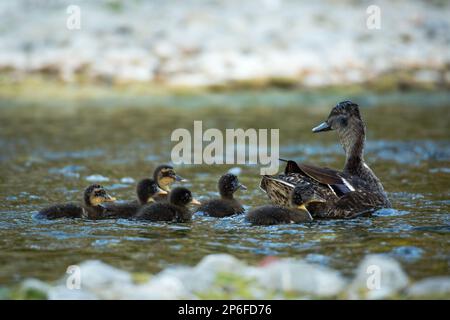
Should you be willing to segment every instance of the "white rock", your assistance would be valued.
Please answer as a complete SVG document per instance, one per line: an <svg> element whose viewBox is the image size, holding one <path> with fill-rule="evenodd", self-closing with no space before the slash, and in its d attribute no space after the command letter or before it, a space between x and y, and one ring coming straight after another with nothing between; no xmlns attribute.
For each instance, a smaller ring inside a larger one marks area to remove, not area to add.
<svg viewBox="0 0 450 320"><path fill-rule="evenodd" d="M109 181L109 178L101 175L99 174L96 174L88 176L84 179L90 182L105 182Z"/></svg>
<svg viewBox="0 0 450 320"><path fill-rule="evenodd" d="M51 290L49 294L49 299L123 299L123 293L128 291L134 286L131 275L127 272L113 267L100 261L94 260L89 260L80 264L80 289L70 289L67 283L69 277L73 277L75 273L68 274L60 283L60 284Z"/></svg>
<svg viewBox="0 0 450 320"><path fill-rule="evenodd" d="M228 171L228 173L229 173L233 174L237 176L241 174L242 170L240 167L232 167L234 168L230 168Z"/></svg>
<svg viewBox="0 0 450 320"><path fill-rule="evenodd" d="M166 275L164 276L157 276L151 279L151 281L146 284L141 285L133 287L128 293L124 292L124 298L129 299L159 299L163 300L172 299L192 299L197 298L187 290L183 284L181 280L176 277Z"/></svg>
<svg viewBox="0 0 450 320"><path fill-rule="evenodd" d="M247 266L242 262L233 256L228 254L212 254L206 256L199 262L195 268L196 270L203 271L226 272L235 272Z"/></svg>
<svg viewBox="0 0 450 320"><path fill-rule="evenodd" d="M367 255L357 268L356 275L349 288L349 298L356 299L360 298L377 299L382 299L391 296L404 288L408 285L408 278L397 261L389 257L382 255Z"/></svg>
<svg viewBox="0 0 450 320"><path fill-rule="evenodd" d="M134 179L131 177L124 177L122 178L121 178L120 182L126 184L131 184L135 183L135 179Z"/></svg>
<svg viewBox="0 0 450 320"><path fill-rule="evenodd" d="M213 254L205 257L194 267L174 267L163 271L157 276L166 277L171 277L179 279L185 288L191 292L205 292L214 282L218 273L233 273L244 274L247 267L244 263L232 256L227 254Z"/></svg>
<svg viewBox="0 0 450 320"><path fill-rule="evenodd" d="M415 283L407 289L408 296L415 297L440 297L450 299L450 277L441 276L443 277L436 277L425 279Z"/></svg>
<svg viewBox="0 0 450 320"><path fill-rule="evenodd" d="M345 287L346 283L345 279L338 272L322 266L310 264L302 261L284 259L270 264L263 268L259 268L258 272L255 273L261 285L269 289L285 291L291 291L310 294L316 296L333 296L338 294Z"/></svg>

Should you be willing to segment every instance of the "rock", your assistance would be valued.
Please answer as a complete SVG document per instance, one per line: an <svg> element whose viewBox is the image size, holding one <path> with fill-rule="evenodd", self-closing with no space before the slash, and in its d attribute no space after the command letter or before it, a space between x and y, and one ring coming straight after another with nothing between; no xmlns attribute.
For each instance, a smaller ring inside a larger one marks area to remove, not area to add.
<svg viewBox="0 0 450 320"><path fill-rule="evenodd" d="M160 273L159 276L164 277L170 277L177 278L183 285L186 289L192 292L203 292L209 289L216 279L218 273L244 273L247 266L233 256L226 254L213 254L205 257L193 268L187 267L176 267L168 269Z"/></svg>
<svg viewBox="0 0 450 320"><path fill-rule="evenodd" d="M228 171L228 173L229 173L233 174L237 176L241 174L242 170L240 167L232 167L234 168L230 168Z"/></svg>
<svg viewBox="0 0 450 320"><path fill-rule="evenodd" d="M193 299L197 297L188 291L183 284L183 283L179 278L165 274L165 275L156 276L147 283L146 284L133 287L126 295L126 297L124 293L124 299L159 299L163 300L174 299Z"/></svg>
<svg viewBox="0 0 450 320"><path fill-rule="evenodd" d="M287 292L293 291L293 292L309 294L315 296L326 297L335 296L345 287L346 283L345 279L338 272L325 267L311 264L301 261L288 259L284 259L272 263L263 268L261 268L256 272L256 276L260 284L265 288Z"/></svg>
<svg viewBox="0 0 450 320"><path fill-rule="evenodd" d="M446 276L436 277L425 279L415 283L408 288L406 292L409 297L420 298L437 298L450 299L450 277Z"/></svg>
<svg viewBox="0 0 450 320"><path fill-rule="evenodd" d="M48 298L50 290L51 290L51 286L39 280L33 279L26 279L21 285L19 290L20 296L20 298L25 299L44 299Z"/></svg>
<svg viewBox="0 0 450 320"><path fill-rule="evenodd" d="M79 264L79 279L80 289L75 286L71 289L67 283L75 284L67 281L76 274L74 273L68 274L58 285L49 291L49 299L121 299L126 291L131 289L133 284L131 275L127 272L113 267L100 261L94 260L89 260Z"/></svg>
<svg viewBox="0 0 450 320"><path fill-rule="evenodd" d="M356 275L349 288L348 291L349 298L354 299L364 298L371 299L382 299L392 296L397 293L408 285L408 278L397 261L385 255L368 255L363 260L358 267L356 271Z"/></svg>
<svg viewBox="0 0 450 320"><path fill-rule="evenodd" d="M236 258L230 255L226 254L213 254L206 256L199 262L195 268L197 271L204 272L237 272L241 269L246 267L246 264L242 262Z"/></svg>
<svg viewBox="0 0 450 320"><path fill-rule="evenodd" d="M120 179L120 182L124 184L133 184L135 183L135 179L134 179L131 177L124 177Z"/></svg>
<svg viewBox="0 0 450 320"><path fill-rule="evenodd" d="M105 182L109 181L109 178L101 175L99 174L95 174L88 176L84 179L90 182Z"/></svg>

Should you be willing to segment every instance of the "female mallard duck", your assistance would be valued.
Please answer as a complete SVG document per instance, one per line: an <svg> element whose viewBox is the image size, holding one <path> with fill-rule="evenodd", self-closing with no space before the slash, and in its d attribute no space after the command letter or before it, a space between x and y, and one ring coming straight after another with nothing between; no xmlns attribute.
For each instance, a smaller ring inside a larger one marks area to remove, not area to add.
<svg viewBox="0 0 450 320"><path fill-rule="evenodd" d="M233 194L239 189L248 190L244 185L240 183L237 176L231 173L227 173L220 178L218 184L218 188L221 198L217 199L210 200L200 206L196 212L201 212L208 216L215 217L225 217L230 216L236 214L240 214L244 212L244 209L238 200L234 198Z"/></svg>
<svg viewBox="0 0 450 320"><path fill-rule="evenodd" d="M186 222L191 221L192 214L187 207L188 204L200 205L200 202L193 198L191 193L188 189L181 187L177 187L172 190L169 195L169 202L158 202L141 207L135 216L135 219L153 221L163 221Z"/></svg>
<svg viewBox="0 0 450 320"><path fill-rule="evenodd" d="M102 186L97 184L93 184L86 188L84 192L83 204L68 203L62 204L57 204L40 210L36 217L39 218L51 219L64 218L78 218L99 219L104 217L107 211L102 203L115 201L116 199L110 196Z"/></svg>
<svg viewBox="0 0 450 320"><path fill-rule="evenodd" d="M246 220L254 225L267 225L284 224L308 222L314 221L312 217L305 205L305 201L313 199L313 190L306 190L298 186L296 186L291 192L289 201L290 203L290 208L277 205L266 205L252 210L246 215Z"/></svg>
<svg viewBox="0 0 450 320"><path fill-rule="evenodd" d="M164 164L157 167L154 172L153 178L157 183L160 188L168 193L170 192L170 187L175 181L182 182L188 181L181 177L182 176L177 175L173 167L169 165ZM167 201L169 196L160 194L162 195L157 195L153 197L155 201Z"/></svg>
<svg viewBox="0 0 450 320"><path fill-rule="evenodd" d="M308 210L315 216L325 218L353 218L363 212L369 212L385 207L392 207L380 181L364 161L363 154L365 139L365 125L361 117L358 105L349 101L344 101L336 105L332 110L327 120L312 130L314 133L332 130L336 130L346 155L344 170L340 171L304 164L298 164L293 161L288 161L284 174L263 177L260 186L267 194L273 203L283 206L287 206L289 193L295 186L300 185L306 190L311 188L315 192L317 200L307 204Z"/></svg>
<svg viewBox="0 0 450 320"><path fill-rule="evenodd" d="M136 188L137 200L129 201L122 203L112 203L106 205L107 213L108 217L113 218L129 218L135 215L140 208L150 202L154 202L153 197L161 195L168 195L167 191L165 191L158 187L158 185L155 180L146 178L148 179L143 179L138 183Z"/></svg>

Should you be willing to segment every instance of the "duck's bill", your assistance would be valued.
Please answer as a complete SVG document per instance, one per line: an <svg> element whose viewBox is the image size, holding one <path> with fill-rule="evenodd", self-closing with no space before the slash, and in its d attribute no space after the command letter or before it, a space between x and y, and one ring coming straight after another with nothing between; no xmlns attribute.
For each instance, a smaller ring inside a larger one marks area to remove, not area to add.
<svg viewBox="0 0 450 320"><path fill-rule="evenodd" d="M184 177L178 176L180 175L175 175L175 180L179 182L186 182L189 180L182 178Z"/></svg>
<svg viewBox="0 0 450 320"><path fill-rule="evenodd" d="M155 194L156 196L167 195L168 193L167 191L160 188L158 188L157 192Z"/></svg>
<svg viewBox="0 0 450 320"><path fill-rule="evenodd" d="M245 185L241 184L239 184L238 189L247 190L248 189Z"/></svg>
<svg viewBox="0 0 450 320"><path fill-rule="evenodd" d="M312 129L312 132L316 133L319 132L323 132L332 130L331 126L329 126L327 122L324 122L320 124Z"/></svg>
<svg viewBox="0 0 450 320"><path fill-rule="evenodd" d="M106 202L113 202L117 200L116 198L109 195L107 195L103 197L103 201Z"/></svg>
<svg viewBox="0 0 450 320"><path fill-rule="evenodd" d="M201 205L201 202L194 198L191 200L191 204L197 205Z"/></svg>
<svg viewBox="0 0 450 320"><path fill-rule="evenodd" d="M303 205L300 205L297 207L298 209L306 212L309 213L308 209L307 209L305 204L301 204Z"/></svg>

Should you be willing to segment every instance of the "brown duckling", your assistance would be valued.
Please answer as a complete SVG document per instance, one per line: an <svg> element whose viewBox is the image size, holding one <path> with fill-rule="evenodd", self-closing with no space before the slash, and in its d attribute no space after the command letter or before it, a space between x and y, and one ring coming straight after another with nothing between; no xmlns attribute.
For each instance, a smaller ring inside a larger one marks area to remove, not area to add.
<svg viewBox="0 0 450 320"><path fill-rule="evenodd" d="M157 183L160 188L168 193L170 192L170 186L175 182L184 182L188 181L177 174L172 166L164 164L157 167L154 172L153 178ZM153 197L154 201L168 201L168 194L164 195L160 194Z"/></svg>
<svg viewBox="0 0 450 320"><path fill-rule="evenodd" d="M243 207L238 200L234 198L234 194L238 189L248 190L244 185L240 183L237 176L231 173L227 173L220 178L218 182L218 188L221 198L219 199L213 199L206 202L197 209L196 212L201 212L208 216L215 217L225 217L230 216L236 214L240 214L244 212L244 208Z"/></svg>
<svg viewBox="0 0 450 320"><path fill-rule="evenodd" d="M306 201L312 202L317 200L309 188L307 191L302 188L297 187L291 192L290 199L290 208L283 207L278 205L265 205L252 210L246 215L246 220L254 225L266 225L285 224L309 222L314 221L306 206Z"/></svg>
<svg viewBox="0 0 450 320"><path fill-rule="evenodd" d="M192 215L191 211L187 207L188 204L200 205L200 202L193 198L191 193L188 189L181 187L177 187L172 190L169 195L169 202L158 202L141 207L135 216L135 218L139 220L160 221L187 222L191 220Z"/></svg>
<svg viewBox="0 0 450 320"><path fill-rule="evenodd" d="M153 197L162 195L166 195L169 193L161 189L158 185L155 180L147 178L139 181L136 188L137 200L129 201L122 203L116 203L106 204L107 213L108 217L115 218L130 218L134 216L141 207L147 204L155 201Z"/></svg>
<svg viewBox="0 0 450 320"><path fill-rule="evenodd" d="M115 198L111 197L101 185L97 184L93 184L86 188L84 192L83 203L79 204L72 203L58 204L40 210L36 217L39 218L49 219L68 218L80 218L97 219L104 218L107 210L105 208L103 204L106 202L111 202L116 200Z"/></svg>

